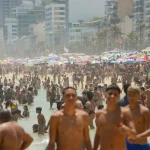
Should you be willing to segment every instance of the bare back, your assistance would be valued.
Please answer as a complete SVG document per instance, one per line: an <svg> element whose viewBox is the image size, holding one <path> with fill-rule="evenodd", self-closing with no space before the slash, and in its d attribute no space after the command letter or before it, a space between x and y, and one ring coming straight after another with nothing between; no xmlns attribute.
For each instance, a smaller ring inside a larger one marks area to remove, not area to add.
<svg viewBox="0 0 150 150"><path fill-rule="evenodd" d="M14 123L5 123L1 125L0 130L0 149L3 150L8 150L12 149L15 150L19 150L21 146L22 142L23 134L24 136L24 131L21 127Z"/></svg>

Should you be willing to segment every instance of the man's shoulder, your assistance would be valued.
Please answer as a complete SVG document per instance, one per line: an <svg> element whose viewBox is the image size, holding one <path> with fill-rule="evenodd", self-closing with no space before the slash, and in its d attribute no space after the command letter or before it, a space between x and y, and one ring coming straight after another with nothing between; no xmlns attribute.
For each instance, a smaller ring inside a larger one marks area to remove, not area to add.
<svg viewBox="0 0 150 150"><path fill-rule="evenodd" d="M11 128L16 129L14 128L19 129L23 131L25 130L21 127L21 126L14 122L7 122L5 123L4 123L0 125L0 129L1 131L4 130L10 130Z"/></svg>
<svg viewBox="0 0 150 150"><path fill-rule="evenodd" d="M88 113L82 110L76 109L76 112L77 116L83 116L84 117L88 116Z"/></svg>
<svg viewBox="0 0 150 150"><path fill-rule="evenodd" d="M44 117L43 113L42 115L41 113L39 117Z"/></svg>
<svg viewBox="0 0 150 150"><path fill-rule="evenodd" d="M102 114L107 114L107 110L104 108L102 109L97 111L96 114L97 117L101 115Z"/></svg>
<svg viewBox="0 0 150 150"><path fill-rule="evenodd" d="M150 113L148 108L140 104L140 108L142 113Z"/></svg>
<svg viewBox="0 0 150 150"><path fill-rule="evenodd" d="M150 94L148 93L150 93L150 89L146 89L144 93Z"/></svg>
<svg viewBox="0 0 150 150"><path fill-rule="evenodd" d="M56 118L62 116L63 114L62 110L57 110L59 111L54 112L52 116L50 117Z"/></svg>

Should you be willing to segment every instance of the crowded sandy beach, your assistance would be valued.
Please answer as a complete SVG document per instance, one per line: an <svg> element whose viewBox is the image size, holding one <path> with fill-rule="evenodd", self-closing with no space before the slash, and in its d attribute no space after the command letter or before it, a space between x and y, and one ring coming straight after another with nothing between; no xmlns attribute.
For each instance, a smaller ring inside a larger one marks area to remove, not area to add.
<svg viewBox="0 0 150 150"><path fill-rule="evenodd" d="M60 56L59 58L54 54L47 56L53 58L50 65L48 58L38 58L22 60L20 59L13 62L13 59L3 60L0 67L0 124L0 149L3 150L56 150L85 150L83 149L92 150L122 150L145 150L150 149L148 142L148 137L150 136L149 123L149 117L150 101L149 97L150 93L149 70L150 66L147 53L139 55L139 52L123 55L115 55L118 57L114 60L110 60L110 55L114 56L116 52L107 54L99 59L97 56ZM126 58L128 57L128 61L122 61ZM134 62L130 59L134 57ZM89 63L94 61L96 63ZM65 62L71 60L70 62Z"/></svg>

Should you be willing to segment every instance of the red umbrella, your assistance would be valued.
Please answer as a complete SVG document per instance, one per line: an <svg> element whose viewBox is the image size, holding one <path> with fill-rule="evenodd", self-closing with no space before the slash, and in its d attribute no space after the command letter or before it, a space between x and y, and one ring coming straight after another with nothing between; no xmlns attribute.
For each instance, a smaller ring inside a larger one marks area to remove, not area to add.
<svg viewBox="0 0 150 150"><path fill-rule="evenodd" d="M137 55L131 55L133 56L128 56L131 58L137 58Z"/></svg>

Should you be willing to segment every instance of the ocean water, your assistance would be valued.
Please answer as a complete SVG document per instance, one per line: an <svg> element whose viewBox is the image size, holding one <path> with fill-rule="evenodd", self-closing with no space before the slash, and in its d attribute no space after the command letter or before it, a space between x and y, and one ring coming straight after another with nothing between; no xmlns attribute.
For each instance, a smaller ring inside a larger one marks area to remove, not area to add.
<svg viewBox="0 0 150 150"><path fill-rule="evenodd" d="M48 122L51 115L57 110L56 108L56 104L54 104L53 109L50 109L49 101L48 103L46 100L46 91L42 89L40 91L39 89L39 94L34 99L34 104L31 106L29 106L30 117L26 119L19 119L18 122L25 130L29 132L34 139L33 143L32 144L28 149L29 150L44 150L46 147L48 143L48 133L47 133L44 135L38 135L37 133L33 133L32 129L32 125L35 124L37 124L37 120L36 107L42 107L42 112L46 119L46 123ZM92 143L93 143L94 138L95 130L90 130L90 135ZM18 107L21 111L23 111L23 105Z"/></svg>

